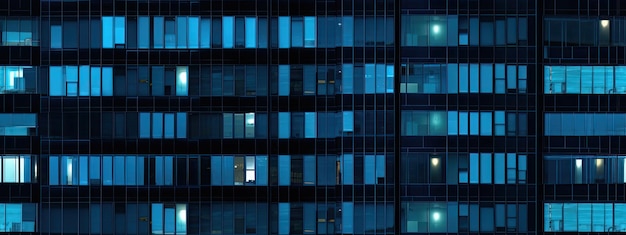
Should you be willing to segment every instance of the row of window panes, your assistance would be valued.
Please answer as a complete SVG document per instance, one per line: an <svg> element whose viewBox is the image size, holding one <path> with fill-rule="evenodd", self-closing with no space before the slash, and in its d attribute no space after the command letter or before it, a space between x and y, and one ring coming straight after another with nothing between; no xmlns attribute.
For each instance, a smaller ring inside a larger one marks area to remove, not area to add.
<svg viewBox="0 0 626 235"><path fill-rule="evenodd" d="M545 113L545 135L548 136L621 136L626 135L626 113Z"/></svg>
<svg viewBox="0 0 626 235"><path fill-rule="evenodd" d="M0 136L33 136L37 135L37 114L29 113L0 113Z"/></svg>
<svg viewBox="0 0 626 235"><path fill-rule="evenodd" d="M403 136L435 136L458 135L502 136L528 135L528 113L507 113L504 111L473 112L455 111L425 111L403 110L401 115L401 127Z"/></svg>
<svg viewBox="0 0 626 235"><path fill-rule="evenodd" d="M0 232L11 232L15 233L24 232L36 232L37 210L37 204L31 203L0 203Z"/></svg>
<svg viewBox="0 0 626 235"><path fill-rule="evenodd" d="M343 136L384 135L393 134L393 126L390 120L393 120L393 111L380 111L369 110L365 111L319 112L290 112L266 113L189 113L133 112L103 112L96 119L92 119L91 130L97 132L97 134L92 133L92 138L136 138L171 139L175 138L208 139L277 138L283 139L300 138L334 138ZM47 137L63 137L62 125L71 126L75 124L68 121L76 115L49 115L62 118L51 118ZM89 118L84 121L89 122Z"/></svg>
<svg viewBox="0 0 626 235"><path fill-rule="evenodd" d="M544 203L544 232L598 232L602 233L611 232L626 232L626 217L623 216L626 211L626 203Z"/></svg>
<svg viewBox="0 0 626 235"><path fill-rule="evenodd" d="M36 182L37 175L35 171L36 167L35 159L29 155L21 155L17 156L7 155L2 155L0 158L0 183L27 183Z"/></svg>
<svg viewBox="0 0 626 235"><path fill-rule="evenodd" d="M439 154L417 153L404 153L401 157L401 165L400 180L401 184L421 184L444 183L453 185L458 184L523 184L527 183L527 156L513 153L497 153Z"/></svg>
<svg viewBox="0 0 626 235"><path fill-rule="evenodd" d="M485 64L403 64L400 88L401 93L451 94L462 93L492 93L501 94L513 92L523 93L527 93L527 65Z"/></svg>
<svg viewBox="0 0 626 235"><path fill-rule="evenodd" d="M130 66L126 67L72 66L49 66L49 96L165 96L173 95L180 96L257 96L268 95L268 66L244 65L215 65L211 66ZM356 94L393 93L393 65L367 64L365 65L346 65L346 74L343 82L336 83L337 71L336 66L316 65L269 65L270 75L269 95L332 95L343 92L347 94ZM25 86L23 81L10 78L3 82L8 89L17 86Z"/></svg>
<svg viewBox="0 0 626 235"><path fill-rule="evenodd" d="M46 203L42 204L41 221L41 232L48 233L53 233L110 234L116 233L125 234L187 234L189 209L187 204L177 203L105 203L75 204ZM199 215L196 213L189 218L199 221Z"/></svg>
<svg viewBox="0 0 626 235"><path fill-rule="evenodd" d="M525 17L502 17L490 18L468 17L453 15L419 15L402 15L401 29L402 35L402 46L456 46L460 45L481 46L500 46L526 44L528 40L528 19Z"/></svg>
<svg viewBox="0 0 626 235"><path fill-rule="evenodd" d="M32 93L37 93L38 75L38 67L28 66L0 66L0 94L11 94Z"/></svg>
<svg viewBox="0 0 626 235"><path fill-rule="evenodd" d="M528 223L528 204L497 203L488 205L451 202L401 202L401 231L411 233L443 233L472 232L527 232Z"/></svg>
<svg viewBox="0 0 626 235"><path fill-rule="evenodd" d="M344 184L384 184L385 174L385 156L363 155L353 158L362 164L354 166L348 165L350 161L334 156L321 155L317 156L311 155L300 156L282 155L272 157L264 156L214 156L200 158L196 156L109 156L92 155L88 156L49 156L49 185L59 185L100 186L125 185L134 186L155 185L160 186L183 185L277 185L281 186L298 185L310 186L321 185L335 185L342 184L342 180L338 177L344 174L349 174L343 178ZM354 175L355 170L361 175ZM340 165L345 169L336 168Z"/></svg>
<svg viewBox="0 0 626 235"><path fill-rule="evenodd" d="M168 139L177 138L187 138L187 113L139 113L139 138L164 138Z"/></svg>
<svg viewBox="0 0 626 235"><path fill-rule="evenodd" d="M545 45L554 46L622 46L626 45L626 36L623 35L626 31L626 19L623 17L605 17L601 18L595 17L589 17L553 16L549 16L544 19L544 41Z"/></svg>
<svg viewBox="0 0 626 235"><path fill-rule="evenodd" d="M304 16L300 17L284 16L269 18L250 16L224 16L220 17L180 16L165 17L161 16L140 16L133 18L122 16L104 16L100 18L73 20L50 19L50 48L56 49L89 48L176 49L233 48L268 48L268 43L271 48L320 48L344 46L378 46L393 45L393 17L355 16L335 17L331 16Z"/></svg>
<svg viewBox="0 0 626 235"><path fill-rule="evenodd" d="M1 43L2 46L39 46L39 19L32 17L0 17L0 21Z"/></svg>
<svg viewBox="0 0 626 235"><path fill-rule="evenodd" d="M545 94L626 94L626 66L544 66L544 74Z"/></svg>
<svg viewBox="0 0 626 235"><path fill-rule="evenodd" d="M131 81L125 81L124 77L114 73L113 67L81 66L50 66L49 71L50 71L49 96L110 96L117 95L114 90L121 86L123 91L124 86L131 83ZM136 77L137 73L132 73L129 69L128 74L135 74L132 78L133 86L141 90L142 84L145 90L150 90L150 94L156 96L169 95L188 96L188 66L179 66L168 68L167 69L163 66L152 66L151 78Z"/></svg>
<svg viewBox="0 0 626 235"><path fill-rule="evenodd" d="M370 232L393 231L393 203L356 203L352 206L354 213L343 217L339 206L334 202L328 204L321 202L288 203L220 202L206 203L121 203L80 203L76 204L46 203L42 204L41 232L50 233L111 234L115 233L122 234L335 234L335 226L342 227L342 218L348 218L355 232ZM34 210L36 205L32 204Z"/></svg>
<svg viewBox="0 0 626 235"><path fill-rule="evenodd" d="M622 156L606 156L584 155L548 155L544 157L544 184L592 184L615 183L626 183L626 157Z"/></svg>
<svg viewBox="0 0 626 235"><path fill-rule="evenodd" d="M267 138L269 130L269 137L282 139L297 138L333 138L345 135L373 135L392 134L389 121L393 111L344 111L342 112L293 112L265 113L232 113L191 115L190 120L190 138ZM269 117L269 128L267 127Z"/></svg>

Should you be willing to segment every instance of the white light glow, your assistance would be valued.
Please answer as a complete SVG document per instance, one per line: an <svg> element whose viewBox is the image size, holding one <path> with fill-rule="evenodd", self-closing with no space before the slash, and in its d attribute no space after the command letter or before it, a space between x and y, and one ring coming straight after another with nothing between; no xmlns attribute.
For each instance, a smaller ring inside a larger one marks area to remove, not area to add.
<svg viewBox="0 0 626 235"><path fill-rule="evenodd" d="M596 165L597 167L601 167L603 164L603 159L596 159Z"/></svg>
<svg viewBox="0 0 626 235"><path fill-rule="evenodd" d="M439 212L434 212L433 215L433 220L435 221L439 221L441 216Z"/></svg>
<svg viewBox="0 0 626 235"><path fill-rule="evenodd" d="M438 25L434 25L432 29L434 34L435 32L436 34L440 32L440 26Z"/></svg>
<svg viewBox="0 0 626 235"><path fill-rule="evenodd" d="M582 159L576 159L576 166L577 168L581 168L582 166Z"/></svg>
<svg viewBox="0 0 626 235"><path fill-rule="evenodd" d="M180 220L183 222L186 222L186 210L180 210L178 215Z"/></svg>
<svg viewBox="0 0 626 235"><path fill-rule="evenodd" d="M431 159L431 163L433 166L437 166L439 162L439 159L437 158L433 158Z"/></svg>
<svg viewBox="0 0 626 235"><path fill-rule="evenodd" d="M183 71L179 73L179 79L180 83L185 84L187 83L187 72L185 71Z"/></svg>
<svg viewBox="0 0 626 235"><path fill-rule="evenodd" d="M602 27L604 28L608 27L609 24L609 20L601 20L600 22Z"/></svg>

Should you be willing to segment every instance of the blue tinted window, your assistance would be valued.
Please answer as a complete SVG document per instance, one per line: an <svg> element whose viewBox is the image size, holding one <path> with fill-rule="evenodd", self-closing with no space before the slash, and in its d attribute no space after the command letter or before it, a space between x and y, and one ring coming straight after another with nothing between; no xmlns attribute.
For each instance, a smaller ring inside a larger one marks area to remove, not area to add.
<svg viewBox="0 0 626 235"><path fill-rule="evenodd" d="M465 93L469 91L469 65L467 64L459 64L459 92L461 93Z"/></svg>
<svg viewBox="0 0 626 235"><path fill-rule="evenodd" d="M478 135L479 133L479 113L477 112L471 112L470 115L469 119L470 121L470 135Z"/></svg>
<svg viewBox="0 0 626 235"><path fill-rule="evenodd" d="M101 94L101 68L97 67L92 67L91 70L91 95L94 96L100 96Z"/></svg>
<svg viewBox="0 0 626 235"><path fill-rule="evenodd" d="M222 157L220 156L212 156L211 159L211 184L214 185L222 185Z"/></svg>
<svg viewBox="0 0 626 235"><path fill-rule="evenodd" d="M139 129L139 134L140 138L150 138L151 128L151 122L150 113L140 113L139 118L140 118L139 121L140 128Z"/></svg>
<svg viewBox="0 0 626 235"><path fill-rule="evenodd" d="M223 185L234 185L234 157L232 156L223 156L222 161L222 181Z"/></svg>
<svg viewBox="0 0 626 235"><path fill-rule="evenodd" d="M291 46L294 47L303 47L303 40L304 36L303 27L303 19L300 17L293 17L292 20L292 28L291 32L292 38Z"/></svg>
<svg viewBox="0 0 626 235"><path fill-rule="evenodd" d="M112 96L113 94L113 74L112 67L103 67L102 70L102 96Z"/></svg>
<svg viewBox="0 0 626 235"><path fill-rule="evenodd" d="M291 20L289 16L282 16L278 18L279 26L279 33L278 37L279 44L279 48L288 48L292 45L290 45L291 39Z"/></svg>
<svg viewBox="0 0 626 235"><path fill-rule="evenodd" d="M177 138L186 138L187 117L186 113L177 113L176 122L176 134Z"/></svg>
<svg viewBox="0 0 626 235"><path fill-rule="evenodd" d="M472 93L478 93L479 91L479 83L480 85L479 76L479 65L477 64L470 64L469 67L469 92Z"/></svg>
<svg viewBox="0 0 626 235"><path fill-rule="evenodd" d="M317 120L315 112L306 112L305 115L305 138L316 138L316 132L317 128L316 121Z"/></svg>
<svg viewBox="0 0 626 235"><path fill-rule="evenodd" d="M285 96L289 95L290 89L290 66L288 65L279 65L278 70L279 68L278 75L279 85L278 90L279 95L284 96Z"/></svg>
<svg viewBox="0 0 626 235"><path fill-rule="evenodd" d="M165 35L164 28L164 18L159 16L155 16L157 17L154 17L153 27L153 44L154 48L164 48L164 33Z"/></svg>
<svg viewBox="0 0 626 235"><path fill-rule="evenodd" d="M163 113L153 113L152 116L152 138L162 138L163 136Z"/></svg>
<svg viewBox="0 0 626 235"><path fill-rule="evenodd" d="M342 20L342 22L341 26L343 35L342 39L342 45L347 47L352 46L353 46L354 42L353 33L354 35L354 20L352 16L344 16Z"/></svg>
<svg viewBox="0 0 626 235"><path fill-rule="evenodd" d="M201 36L200 43L200 47L203 48L210 48L211 46L211 19L204 17L203 17L201 21L200 31Z"/></svg>
<svg viewBox="0 0 626 235"><path fill-rule="evenodd" d="M492 113L490 112L480 112L480 135L487 136L491 136L492 134Z"/></svg>
<svg viewBox="0 0 626 235"><path fill-rule="evenodd" d="M493 91L493 65L491 64L480 64L480 92L483 93L492 93Z"/></svg>
<svg viewBox="0 0 626 235"><path fill-rule="evenodd" d="M257 33L258 35L257 28L257 19L254 17L246 17L245 20L245 47L248 48L256 48L257 44Z"/></svg>
<svg viewBox="0 0 626 235"><path fill-rule="evenodd" d="M51 25L50 32L51 32L50 47L53 48L57 49L58 48L62 48L63 39L62 32L62 26L60 25Z"/></svg>
<svg viewBox="0 0 626 235"><path fill-rule="evenodd" d="M50 90L49 92L50 96L64 96L65 94L65 80L63 76L63 72L62 67L58 66L51 66L50 69Z"/></svg>
<svg viewBox="0 0 626 235"><path fill-rule="evenodd" d="M352 154L344 154L342 158L342 163L341 167L342 171L342 184L346 185L350 185L354 184L354 159Z"/></svg>
<svg viewBox="0 0 626 235"><path fill-rule="evenodd" d="M493 22L481 22L480 25L480 45L483 46L493 46L494 42L494 27Z"/></svg>
<svg viewBox="0 0 626 235"><path fill-rule="evenodd" d="M150 46L150 17L146 16L141 16L139 17L138 18L138 28L137 26L138 31L137 35L138 39L138 48L143 49L148 49Z"/></svg>
<svg viewBox="0 0 626 235"><path fill-rule="evenodd" d="M234 46L234 17L224 17L222 18L223 24L223 29L222 27L223 33L223 48L233 48Z"/></svg>
<svg viewBox="0 0 626 235"><path fill-rule="evenodd" d="M353 94L353 79L354 73L353 69L354 69L352 64L345 64L343 65L342 74L342 93L345 94Z"/></svg>
<svg viewBox="0 0 626 235"><path fill-rule="evenodd" d="M257 156L256 159L256 185L267 185L268 183L268 157L266 156Z"/></svg>
<svg viewBox="0 0 626 235"><path fill-rule="evenodd" d="M365 67L365 77L364 81L365 87L365 93L368 94L373 94L376 92L375 88L375 83L376 79L375 74L375 65L373 64L366 64Z"/></svg>
<svg viewBox="0 0 626 235"><path fill-rule="evenodd" d="M113 48L114 46L114 34L115 30L114 23L114 17L102 17L102 36L103 48Z"/></svg>
<svg viewBox="0 0 626 235"><path fill-rule="evenodd" d="M166 113L164 119L164 137L167 138L174 138L174 134L175 130L174 125L174 114L170 113Z"/></svg>
<svg viewBox="0 0 626 235"><path fill-rule="evenodd" d="M176 36L177 48L187 48L187 17L179 16L177 17L176 18Z"/></svg>
<svg viewBox="0 0 626 235"><path fill-rule="evenodd" d="M316 18L311 16L307 17L304 17L304 47L315 47L316 45Z"/></svg>
<svg viewBox="0 0 626 235"><path fill-rule="evenodd" d="M278 156L278 181L279 185L283 185L284 186L290 185L291 173L291 159L289 155L282 155Z"/></svg>
<svg viewBox="0 0 626 235"><path fill-rule="evenodd" d="M291 119L290 121L291 116L290 113L286 112L280 112L279 115L279 128L278 126L279 132L279 138L289 138L291 130L290 131L291 123Z"/></svg>

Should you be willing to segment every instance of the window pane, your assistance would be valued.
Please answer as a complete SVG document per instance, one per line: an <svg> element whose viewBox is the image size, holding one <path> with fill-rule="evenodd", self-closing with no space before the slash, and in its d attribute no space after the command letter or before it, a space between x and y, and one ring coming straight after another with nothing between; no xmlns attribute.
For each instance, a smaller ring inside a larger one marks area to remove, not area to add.
<svg viewBox="0 0 626 235"><path fill-rule="evenodd" d="M253 17L246 17L245 26L245 42L246 48L256 48L257 44L256 40L257 34L257 19Z"/></svg>
<svg viewBox="0 0 626 235"><path fill-rule="evenodd" d="M223 24L223 29L222 27L223 33L223 48L233 48L234 44L234 17L224 17L222 18Z"/></svg>
<svg viewBox="0 0 626 235"><path fill-rule="evenodd" d="M290 47L291 35L291 20L289 16L282 16L278 18L279 28L279 33L278 37L279 44L279 48L288 48Z"/></svg>

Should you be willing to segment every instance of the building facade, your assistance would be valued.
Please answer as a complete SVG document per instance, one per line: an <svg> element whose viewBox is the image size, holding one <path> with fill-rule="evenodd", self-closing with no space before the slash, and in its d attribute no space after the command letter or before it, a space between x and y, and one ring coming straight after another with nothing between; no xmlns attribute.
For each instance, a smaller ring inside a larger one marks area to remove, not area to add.
<svg viewBox="0 0 626 235"><path fill-rule="evenodd" d="M494 234L597 233L626 231L625 203L626 159L621 154L621 136L626 135L626 112L620 106L626 87L625 49L626 5L620 0L247 0L5 0L0 7L0 101L0 232L35 234Z"/></svg>

